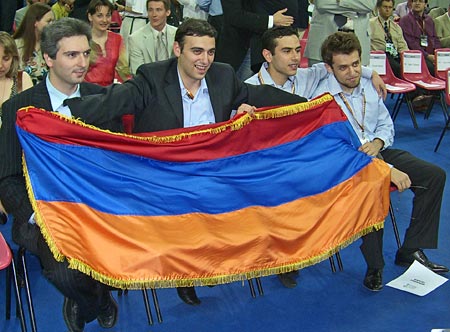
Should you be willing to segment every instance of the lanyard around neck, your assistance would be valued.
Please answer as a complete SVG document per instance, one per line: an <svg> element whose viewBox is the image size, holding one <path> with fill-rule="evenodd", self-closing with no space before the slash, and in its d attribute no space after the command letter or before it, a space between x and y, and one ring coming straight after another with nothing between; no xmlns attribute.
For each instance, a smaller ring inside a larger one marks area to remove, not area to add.
<svg viewBox="0 0 450 332"><path fill-rule="evenodd" d="M266 84L264 82L264 80L262 76L261 71L259 71L258 74L258 79L260 84L262 85ZM294 82L292 82L292 86L291 91L292 94L295 94L295 86Z"/></svg>
<svg viewBox="0 0 450 332"><path fill-rule="evenodd" d="M366 110L366 99L364 91L362 94L363 99L362 116L361 122L359 122L354 111L353 110L344 94L340 91L339 95L342 100L360 129L361 130L363 139L365 139L365 131L364 126Z"/></svg>

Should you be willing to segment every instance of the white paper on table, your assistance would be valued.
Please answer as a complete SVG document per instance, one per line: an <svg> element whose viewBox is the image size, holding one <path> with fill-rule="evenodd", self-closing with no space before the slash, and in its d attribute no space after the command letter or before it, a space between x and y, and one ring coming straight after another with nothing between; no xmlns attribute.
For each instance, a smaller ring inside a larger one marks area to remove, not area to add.
<svg viewBox="0 0 450 332"><path fill-rule="evenodd" d="M391 86L393 85L387 84L386 85L386 89L392 91L400 91L406 89L402 87Z"/></svg>
<svg viewBox="0 0 450 332"><path fill-rule="evenodd" d="M404 54L403 61L404 69L404 73L420 73L422 72L421 67L421 58L422 54L420 53L411 53L409 54Z"/></svg>
<svg viewBox="0 0 450 332"><path fill-rule="evenodd" d="M411 265L402 275L386 284L387 286L401 290L407 292L420 296L426 295L446 282L448 279L441 276L435 273L427 268L423 265L416 261L414 261Z"/></svg>
<svg viewBox="0 0 450 332"><path fill-rule="evenodd" d="M426 87L440 87L440 85L438 84L433 84L427 83L421 80L420 80L416 82Z"/></svg>

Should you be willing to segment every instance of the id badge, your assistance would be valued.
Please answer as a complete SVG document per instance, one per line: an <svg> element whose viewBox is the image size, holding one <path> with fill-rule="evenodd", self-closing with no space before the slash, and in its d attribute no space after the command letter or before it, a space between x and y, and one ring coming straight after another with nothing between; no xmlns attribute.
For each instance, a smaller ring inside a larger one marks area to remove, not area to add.
<svg viewBox="0 0 450 332"><path fill-rule="evenodd" d="M427 35L421 35L420 38L420 43L421 47L428 47L428 42Z"/></svg>

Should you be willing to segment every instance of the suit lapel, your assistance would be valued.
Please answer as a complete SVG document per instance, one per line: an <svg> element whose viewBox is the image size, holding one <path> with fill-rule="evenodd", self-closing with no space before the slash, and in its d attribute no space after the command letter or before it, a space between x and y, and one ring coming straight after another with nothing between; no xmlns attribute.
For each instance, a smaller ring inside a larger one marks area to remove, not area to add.
<svg viewBox="0 0 450 332"><path fill-rule="evenodd" d="M154 62L156 58L155 55L155 47L153 33L149 25L147 23L143 36L143 42L147 50L149 57L150 57L149 62Z"/></svg>
<svg viewBox="0 0 450 332"><path fill-rule="evenodd" d="M45 78L42 82L36 85L34 94L32 97L32 103L37 107L46 109L48 111L53 111L49 94L46 85L46 81Z"/></svg>
<svg viewBox="0 0 450 332"><path fill-rule="evenodd" d="M165 93L168 101L171 107L171 109L175 114L180 125L180 127L184 127L183 112L183 105L181 95L181 90L178 77L177 70L177 59L173 59L169 63L169 68L167 72L166 82L166 86L164 88Z"/></svg>
<svg viewBox="0 0 450 332"><path fill-rule="evenodd" d="M212 106L216 122L221 122L223 117L222 110L220 106L221 105L223 105L222 96L222 94L220 90L222 85L211 75L208 72L205 77L208 89L208 91Z"/></svg>

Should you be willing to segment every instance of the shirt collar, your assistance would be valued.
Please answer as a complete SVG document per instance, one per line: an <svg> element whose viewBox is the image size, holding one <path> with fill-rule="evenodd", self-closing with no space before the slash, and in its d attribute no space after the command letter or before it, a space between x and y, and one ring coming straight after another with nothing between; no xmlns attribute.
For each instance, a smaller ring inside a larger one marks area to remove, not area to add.
<svg viewBox="0 0 450 332"><path fill-rule="evenodd" d="M166 33L167 24L165 24L165 25L161 31L159 31L155 29L152 27L150 22L148 23L151 30L155 38L158 36L159 32L163 32L165 35Z"/></svg>
<svg viewBox="0 0 450 332"><path fill-rule="evenodd" d="M329 84L329 93L334 96L336 96L340 93L345 93L343 94L349 95L348 93L344 92L338 81L336 79L334 75L330 75ZM350 95L357 95L361 94L362 90L361 84L360 84L352 91L354 92Z"/></svg>
<svg viewBox="0 0 450 332"><path fill-rule="evenodd" d="M287 81L281 86L277 85L273 80L267 69L268 69L268 63L264 62L258 74L258 79L260 74L263 82L260 81L260 84L264 84L269 85L276 87L284 87L288 84L290 88L294 83L295 85L296 77L295 75L291 76L289 76Z"/></svg>
<svg viewBox="0 0 450 332"><path fill-rule="evenodd" d="M63 93L57 89L53 86L50 80L50 72L46 77L46 84L50 99L53 111L56 111L59 107L63 105L64 100L71 98L80 97L80 86L81 85L77 84L77 88L74 93L73 93L69 96Z"/></svg>
<svg viewBox="0 0 450 332"><path fill-rule="evenodd" d="M181 94L182 98L188 95L188 91L185 87L181 78L181 77L178 66L177 67L177 73L179 81L180 88L181 90ZM207 85L206 80L207 79L203 78L200 83L200 86L196 95L194 98L194 99L201 93L203 93L208 92L208 88Z"/></svg>

